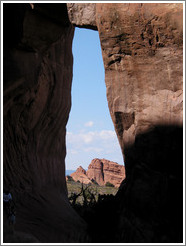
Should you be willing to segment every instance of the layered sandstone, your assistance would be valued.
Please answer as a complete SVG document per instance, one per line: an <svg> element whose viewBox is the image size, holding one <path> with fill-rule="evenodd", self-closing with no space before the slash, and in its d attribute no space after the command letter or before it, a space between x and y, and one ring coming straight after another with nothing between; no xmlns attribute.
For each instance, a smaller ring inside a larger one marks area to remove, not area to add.
<svg viewBox="0 0 186 246"><path fill-rule="evenodd" d="M89 179L92 180L92 179L96 181L99 185L104 185L108 182L112 184L116 187L119 187L121 183L125 178L125 167L122 165L117 164L119 163L113 162L105 159L101 159L95 158L97 159L93 159L88 168L88 169L86 173Z"/></svg>
<svg viewBox="0 0 186 246"><path fill-rule="evenodd" d="M110 112L124 157L127 177L118 194L122 209L119 220L118 233L119 242L182 242L182 195L183 185L182 181L183 165L182 153L183 96L183 3L96 3L96 22L99 33L105 70L105 80L107 91L107 98Z"/></svg>
<svg viewBox="0 0 186 246"><path fill-rule="evenodd" d="M102 48L102 52L105 69L105 81L107 89L107 96L110 112L125 160L126 174L127 178L126 183L120 190L121 203L123 208L120 214L120 240L127 242L181 242L182 238L182 194L183 186L182 179L183 167L182 150L183 98L183 4L139 3L134 4L128 3L111 4L96 4L96 10L97 24ZM127 232L131 231L133 239Z"/></svg>
<svg viewBox="0 0 186 246"><path fill-rule="evenodd" d="M76 172L75 172L70 175L73 179L75 181L80 181L82 183L87 184L91 183L91 180L87 177L86 172L87 171L80 166L81 167L77 168Z"/></svg>
<svg viewBox="0 0 186 246"><path fill-rule="evenodd" d="M183 100L182 95L182 32L183 28L182 17L182 4L156 4L140 4L120 3L118 4L97 4L96 9L97 23L100 36L103 57L105 69L105 79L107 90L107 97L110 111L123 152L125 147L134 144L136 136L145 132L157 125L182 125L182 104Z"/></svg>
<svg viewBox="0 0 186 246"><path fill-rule="evenodd" d="M86 184L96 181L97 184L101 186L105 185L108 182L112 184L116 187L119 187L121 183L125 178L125 168L123 165L119 165L118 163L110 161L105 159L100 159L96 158L91 161L87 171L80 166L75 172L70 175L74 180L75 181L79 181Z"/></svg>
<svg viewBox="0 0 186 246"><path fill-rule="evenodd" d="M88 167L87 174L87 176L91 179L95 180L99 185L104 185L104 177L103 166L103 162L99 159L93 159Z"/></svg>

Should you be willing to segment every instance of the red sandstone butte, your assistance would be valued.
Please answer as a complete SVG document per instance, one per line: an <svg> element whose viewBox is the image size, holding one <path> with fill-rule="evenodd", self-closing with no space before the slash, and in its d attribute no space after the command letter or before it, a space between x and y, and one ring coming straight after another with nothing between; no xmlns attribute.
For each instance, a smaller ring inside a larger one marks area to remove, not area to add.
<svg viewBox="0 0 186 246"><path fill-rule="evenodd" d="M85 168L84 170L81 166L79 167L78 167L76 171L70 175L74 180L75 181L80 181L82 183L87 184L91 183L91 180L87 177L86 172Z"/></svg>
<svg viewBox="0 0 186 246"><path fill-rule="evenodd" d="M77 172L72 173L71 176L75 181L79 181L86 184L91 183L93 179L94 180L100 185L102 186L106 184L108 182L112 183L115 187L119 187L121 183L125 177L125 168L123 165L119 165L118 163L110 161L105 159L100 159L96 158L91 161L91 162L88 168L87 173L81 166L75 171Z"/></svg>
<svg viewBox="0 0 186 246"><path fill-rule="evenodd" d="M112 183L115 187L119 187L121 183L125 177L125 167L122 165L117 164L119 163L113 162L105 159L101 159L95 158L97 159L93 159L88 168L88 169L86 173L89 179L93 179L100 185L104 185L108 182Z"/></svg>

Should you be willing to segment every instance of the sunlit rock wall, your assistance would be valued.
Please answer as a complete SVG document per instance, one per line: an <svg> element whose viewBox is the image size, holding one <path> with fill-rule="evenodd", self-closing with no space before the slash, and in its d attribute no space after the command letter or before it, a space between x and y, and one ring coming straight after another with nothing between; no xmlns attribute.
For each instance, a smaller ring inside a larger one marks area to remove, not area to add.
<svg viewBox="0 0 186 246"><path fill-rule="evenodd" d="M120 203L120 217L118 221L118 242L182 242L182 202L183 150L182 146L183 140L182 124L183 96L183 3L97 3L95 12L97 29L99 33L105 70L105 80L107 92L108 105L124 158L126 171L126 179L120 188L118 195ZM74 11L78 8L87 8L80 3L73 7ZM76 24L75 18L74 20L71 7L70 19L72 23ZM88 27L79 19L77 24L82 23L82 27ZM83 13L78 17L83 19Z"/></svg>
<svg viewBox="0 0 186 246"><path fill-rule="evenodd" d="M132 4L128 3L124 4L96 4L96 11L97 24L100 38L105 69L105 79L107 90L107 96L110 112L116 131L124 157L126 170L126 180L118 194L121 204L121 215L119 225L119 240L127 242L182 242L182 222L183 158L183 134L182 130L183 116L183 9L182 4L148 4L142 3Z"/></svg>
<svg viewBox="0 0 186 246"><path fill-rule="evenodd" d="M98 29L99 31L105 68L105 80L107 88L107 96L110 111L123 152L125 146L133 144L137 135L145 132L150 129L155 125L182 125L182 93L183 89L182 70L182 38L183 33L182 4L140 4L97 4L96 12Z"/></svg>

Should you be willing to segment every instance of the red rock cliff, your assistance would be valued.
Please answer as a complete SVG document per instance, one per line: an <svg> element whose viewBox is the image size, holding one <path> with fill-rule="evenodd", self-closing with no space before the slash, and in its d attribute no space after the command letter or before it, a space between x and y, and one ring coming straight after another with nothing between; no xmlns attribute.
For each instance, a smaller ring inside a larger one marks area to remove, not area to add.
<svg viewBox="0 0 186 246"><path fill-rule="evenodd" d="M112 183L114 186L119 187L122 181L124 180L125 176L125 169L123 165L119 165L118 163L114 162L104 159L98 159L96 158L95 160L94 158L88 167L88 169L86 173L89 179L92 180L92 179L96 181L99 185L104 185L108 182Z"/></svg>
<svg viewBox="0 0 186 246"><path fill-rule="evenodd" d="M80 181L82 183L87 184L91 183L91 180L87 177L86 172L87 171L80 166L75 172L70 175L73 179L75 181Z"/></svg>
<svg viewBox="0 0 186 246"><path fill-rule="evenodd" d="M122 205L117 233L120 242L182 242L182 218L183 164L183 133L182 129L183 119L183 14L183 3L98 3L92 5L91 16L95 16L96 22L91 20L91 27L96 25L99 33L105 70L105 79L109 109L125 160L126 179L122 186L118 195ZM87 27L86 7L90 10L90 6L83 5L79 3L77 8L81 9L77 25ZM75 24L76 3L68 5L70 13L69 18Z"/></svg>
<svg viewBox="0 0 186 246"><path fill-rule="evenodd" d="M108 182L112 183L114 186L119 187L121 183L125 178L125 168L123 165L119 165L118 163L110 161L105 159L100 159L96 158L91 161L87 171L80 166L75 172L70 175L75 181L79 181L86 184L90 183L94 180L95 181L101 186L105 185Z"/></svg>

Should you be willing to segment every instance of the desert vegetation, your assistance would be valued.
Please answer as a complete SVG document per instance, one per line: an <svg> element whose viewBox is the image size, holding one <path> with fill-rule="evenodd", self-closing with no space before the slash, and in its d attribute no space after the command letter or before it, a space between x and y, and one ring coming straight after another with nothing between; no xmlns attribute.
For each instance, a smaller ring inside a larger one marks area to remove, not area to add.
<svg viewBox="0 0 186 246"><path fill-rule="evenodd" d="M90 242L111 242L115 240L117 234L116 229L116 221L119 215L118 212L118 203L116 194L118 190L118 188L112 186L112 184L110 183L104 186L100 186L96 184L92 183L88 184L84 184L79 182L76 182L71 179L67 181L68 193L69 203L70 201L71 205L75 210L86 222L88 227L87 228Z"/></svg>
<svg viewBox="0 0 186 246"><path fill-rule="evenodd" d="M83 205L83 203L86 203L90 205L90 203L97 202L100 197L104 195L114 195L117 193L118 189L119 188L114 187L111 183L107 184L104 186L99 186L99 185L95 183L97 182L89 184L84 184L80 182L75 182L72 177L69 178L67 182L68 196L70 203L75 205Z"/></svg>

